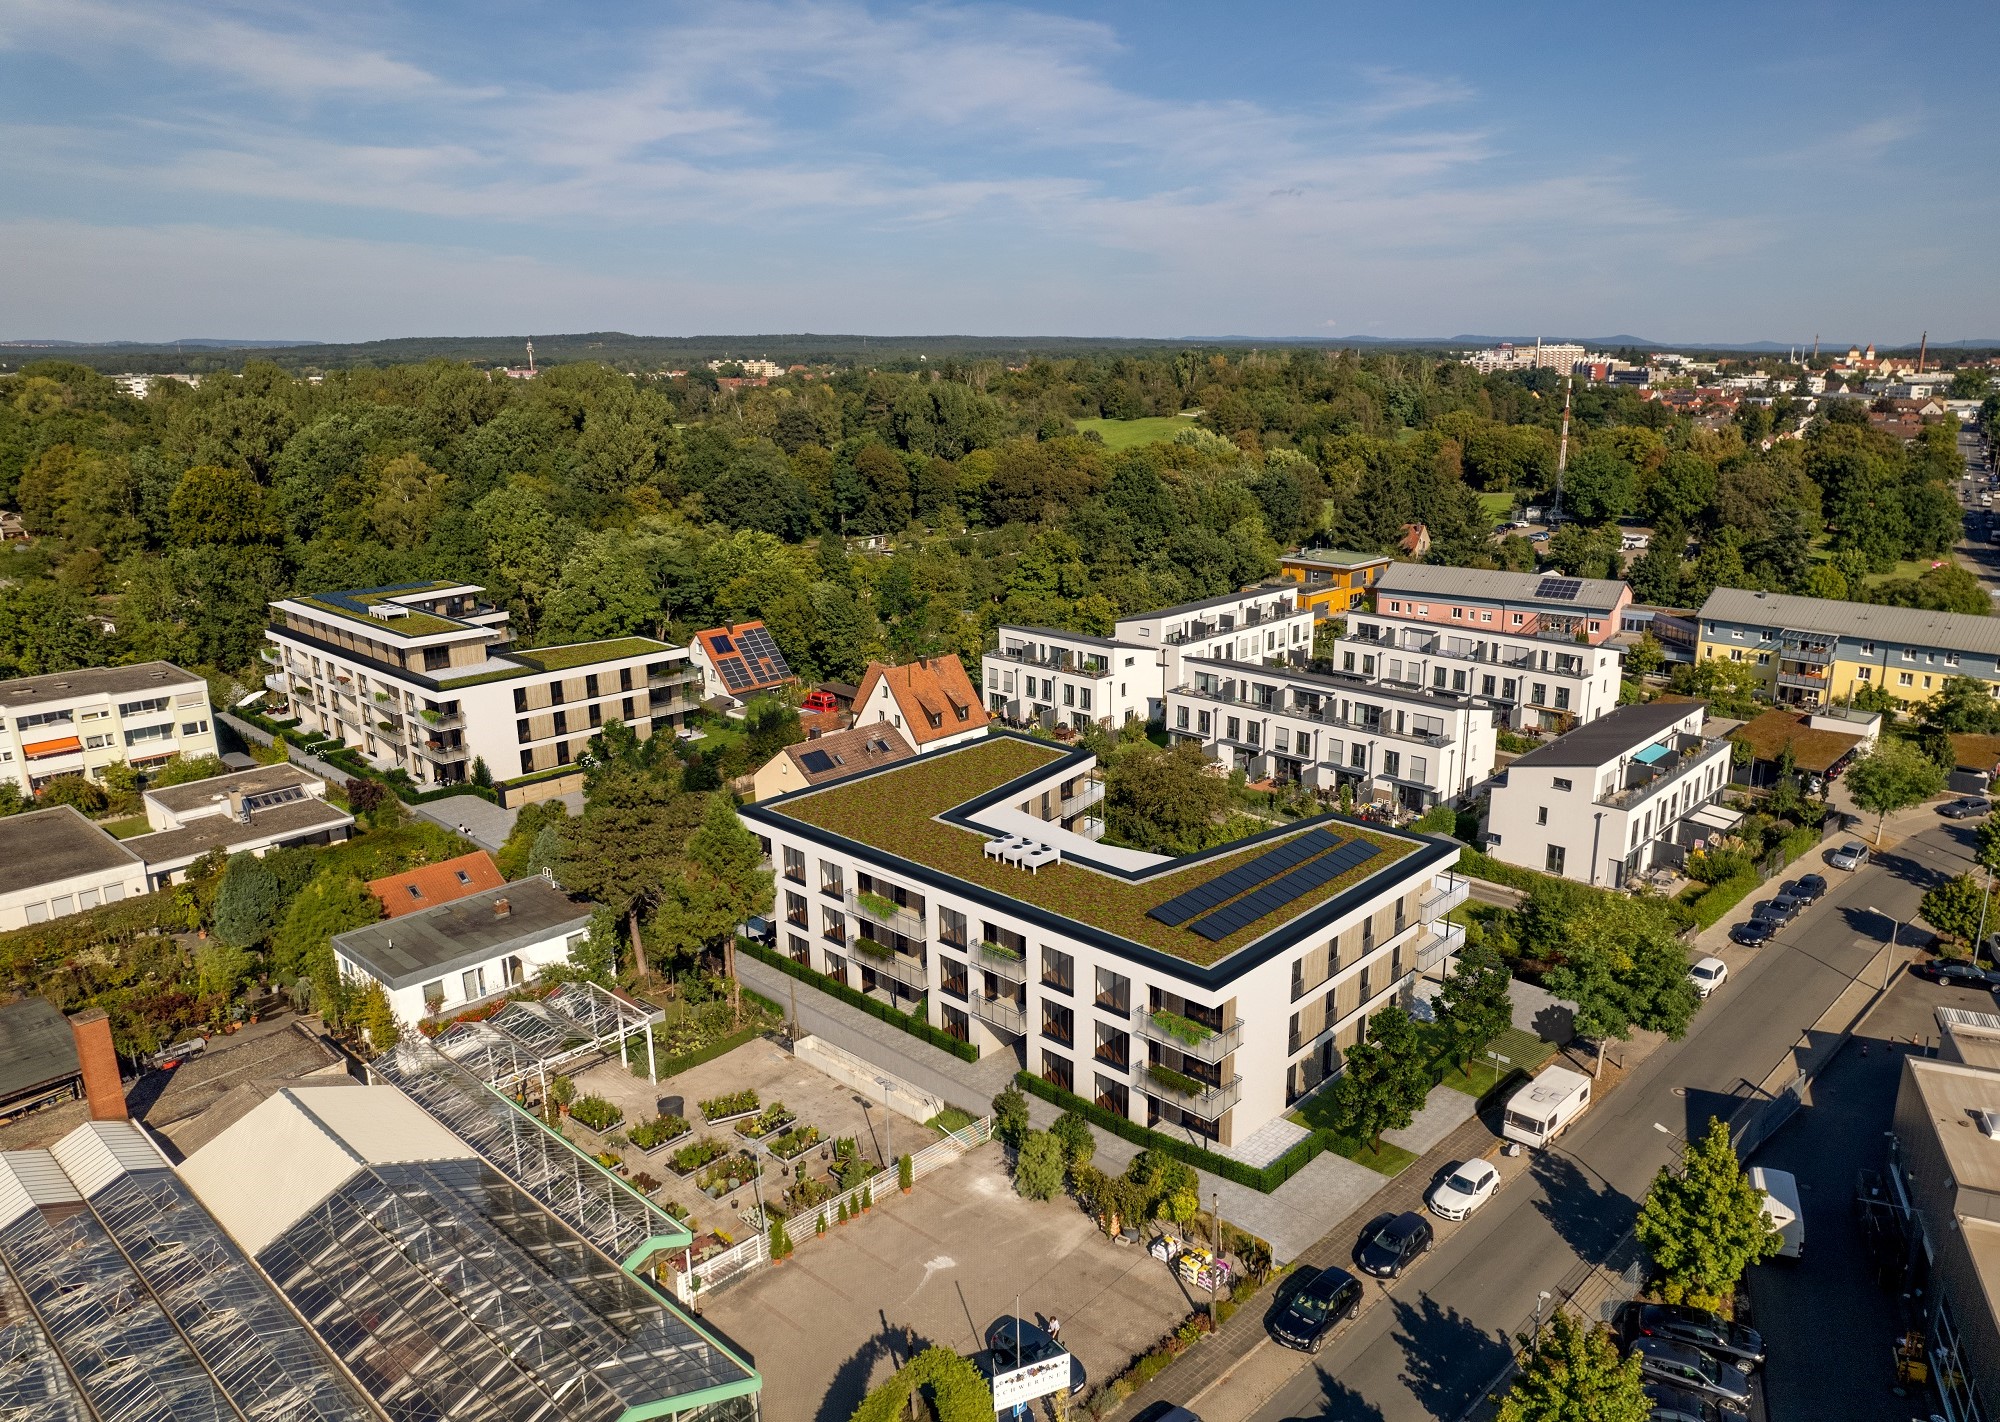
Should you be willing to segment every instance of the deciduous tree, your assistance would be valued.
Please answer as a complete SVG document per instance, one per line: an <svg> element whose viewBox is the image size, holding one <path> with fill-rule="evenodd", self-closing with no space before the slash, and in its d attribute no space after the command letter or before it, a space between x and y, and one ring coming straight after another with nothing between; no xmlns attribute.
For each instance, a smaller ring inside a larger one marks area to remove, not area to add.
<svg viewBox="0 0 2000 1422"><path fill-rule="evenodd" d="M1703 1139L1685 1146L1679 1172L1664 1167L1656 1177L1639 1212L1634 1231L1662 1277L1662 1298L1710 1310L1727 1306L1745 1269L1776 1254L1782 1242L1765 1211L1763 1193L1752 1185L1737 1156L1726 1124L1712 1118Z"/></svg>
<svg viewBox="0 0 2000 1422"><path fill-rule="evenodd" d="M1844 774L1848 789L1858 807L1878 814L1877 845L1880 841L1887 814L1918 804L1944 790L1945 774L1939 766L1910 743L1884 737L1873 752L1855 761Z"/></svg>
<svg viewBox="0 0 2000 1422"><path fill-rule="evenodd" d="M1377 1011L1367 1022L1367 1039L1347 1049L1344 1057L1345 1067L1331 1089L1331 1104L1341 1131L1379 1151L1384 1130L1406 1128L1424 1103L1430 1087L1423 1037L1402 1007L1393 1004Z"/></svg>
<svg viewBox="0 0 2000 1422"><path fill-rule="evenodd" d="M1614 1340L1605 1326L1588 1324L1559 1308L1538 1337L1530 1341L1514 1380L1498 1411L1499 1422L1648 1422L1654 1405L1644 1389L1638 1357L1621 1358Z"/></svg>

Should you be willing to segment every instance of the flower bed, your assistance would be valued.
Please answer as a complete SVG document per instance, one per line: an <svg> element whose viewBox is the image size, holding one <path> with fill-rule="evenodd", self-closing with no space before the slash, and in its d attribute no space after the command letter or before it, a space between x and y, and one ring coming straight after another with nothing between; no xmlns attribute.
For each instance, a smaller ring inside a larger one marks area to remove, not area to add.
<svg viewBox="0 0 2000 1422"><path fill-rule="evenodd" d="M795 1128L766 1141L766 1148L775 1156L782 1160L790 1161L816 1145L821 1139L819 1131L813 1125L803 1125Z"/></svg>
<svg viewBox="0 0 2000 1422"><path fill-rule="evenodd" d="M774 1102L752 1119L741 1121L736 1127L737 1134L752 1140L762 1140L785 1130L795 1122L796 1116L786 1108L782 1102Z"/></svg>
<svg viewBox="0 0 2000 1422"><path fill-rule="evenodd" d="M712 1125L757 1113L760 1108L760 1100L754 1088L699 1102L699 1108L704 1119Z"/></svg>
<svg viewBox="0 0 2000 1422"><path fill-rule="evenodd" d="M617 1127L624 1119L624 1112L613 1103L594 1095L587 1095L578 1099L571 1105L569 1114L578 1124L601 1134Z"/></svg>
<svg viewBox="0 0 2000 1422"><path fill-rule="evenodd" d="M628 1130L627 1136L631 1144L650 1154L666 1148L688 1134L691 1128L687 1120L679 1115L659 1116L638 1122Z"/></svg>
<svg viewBox="0 0 2000 1422"><path fill-rule="evenodd" d="M668 1165L677 1175L685 1177L727 1154L729 1148L717 1140L705 1137L678 1149L668 1160Z"/></svg>
<svg viewBox="0 0 2000 1422"><path fill-rule="evenodd" d="M711 1198L719 1198L749 1183L761 1173L761 1168L747 1152L732 1152L713 1163L697 1177L696 1186Z"/></svg>

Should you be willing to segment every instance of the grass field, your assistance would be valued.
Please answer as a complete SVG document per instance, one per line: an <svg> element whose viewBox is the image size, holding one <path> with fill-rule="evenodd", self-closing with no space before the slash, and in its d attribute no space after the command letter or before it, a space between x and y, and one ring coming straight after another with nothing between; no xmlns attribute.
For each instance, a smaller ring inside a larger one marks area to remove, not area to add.
<svg viewBox="0 0 2000 1422"><path fill-rule="evenodd" d="M1499 493L1487 492L1478 495L1481 505L1483 515L1490 525L1511 517L1514 500L1513 493Z"/></svg>
<svg viewBox="0 0 2000 1422"><path fill-rule="evenodd" d="M1179 432L1196 426L1194 421L1178 417L1151 417L1131 420L1085 419L1075 421L1079 432L1095 431L1102 439L1107 448L1115 451L1172 439Z"/></svg>
<svg viewBox="0 0 2000 1422"><path fill-rule="evenodd" d="M1881 573L1871 573L1865 576L1864 581L1870 588L1894 579L1912 579L1920 577L1931 570L1934 560L1927 558L1917 560L1907 560L1900 562L1891 570Z"/></svg>
<svg viewBox="0 0 2000 1422"><path fill-rule="evenodd" d="M117 839L123 839L150 832L151 826L146 815L141 814L131 817L101 823L100 827Z"/></svg>

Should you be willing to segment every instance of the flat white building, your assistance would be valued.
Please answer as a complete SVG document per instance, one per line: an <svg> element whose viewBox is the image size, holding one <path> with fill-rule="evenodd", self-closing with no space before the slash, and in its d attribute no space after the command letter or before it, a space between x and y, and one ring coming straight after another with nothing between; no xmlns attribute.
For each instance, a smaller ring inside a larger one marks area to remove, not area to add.
<svg viewBox="0 0 2000 1422"><path fill-rule="evenodd" d="M1400 563L1386 571L1375 588L1373 611L1352 613L1334 650L1335 670L1371 681L1477 696L1503 705L1515 730L1560 730L1604 716L1617 706L1623 655L1611 641L1620 633L1623 609L1632 602L1629 586L1620 581Z"/></svg>
<svg viewBox="0 0 2000 1422"><path fill-rule="evenodd" d="M1515 760L1491 795L1486 844L1489 853L1510 863L1589 884L1616 887L1662 863L1680 864L1695 840L1724 833L1742 817L1717 805L1731 774L1731 746L1726 738L1704 738L1705 705L1697 703L1657 702L1618 709Z"/></svg>
<svg viewBox="0 0 2000 1422"><path fill-rule="evenodd" d="M1455 801L1484 783L1493 773L1499 713L1491 704L1467 695L1204 658L1187 658L1183 665L1188 681L1168 691L1168 734L1197 741L1210 757L1255 778L1269 777L1331 794L1348 785L1357 805L1381 801L1418 814L1442 801Z"/></svg>
<svg viewBox="0 0 2000 1422"><path fill-rule="evenodd" d="M1465 896L1453 843L1324 816L1182 859L1100 844L1067 828L1089 814L1095 757L1002 731L988 738L740 809L777 872L776 949L857 989L909 1006L921 999L931 1024L1142 1124L1258 1162L1282 1152L1287 1132L1257 1133L1335 1071L1372 1012L1409 994L1419 972L1443 972L1464 936L1441 917Z"/></svg>
<svg viewBox="0 0 2000 1422"><path fill-rule="evenodd" d="M148 885L157 889L185 879L188 867L214 849L230 854L248 852L260 857L276 848L329 844L348 838L355 822L352 815L325 800L325 781L301 767L287 762L146 791L142 797L151 832L126 839L123 845L145 862Z"/></svg>
<svg viewBox="0 0 2000 1422"><path fill-rule="evenodd" d="M1133 718L1144 722L1161 701L1165 652L1160 646L1050 628L1004 624L997 629L998 646L983 656L983 678L987 707L994 718L1008 724L1079 728L1088 721L1114 730Z"/></svg>
<svg viewBox="0 0 2000 1422"><path fill-rule="evenodd" d="M1276 583L1122 618L1113 625L1116 641L1144 648L1159 648L1160 686L1150 696L1149 720L1164 716L1164 691L1185 681L1183 658L1202 657L1258 664L1304 665L1311 658L1315 617L1311 608L1300 603L1296 586Z"/></svg>
<svg viewBox="0 0 2000 1422"><path fill-rule="evenodd" d="M218 754L205 680L171 663L158 661L118 667L89 668L0 682L0 774L31 794L58 776L79 774L101 781L105 767L121 761L139 769L181 756L192 758Z"/></svg>
<svg viewBox="0 0 2000 1422"><path fill-rule="evenodd" d="M514 804L537 793L524 782L544 783L576 761L603 722L618 718L643 737L677 728L692 703L688 691L697 679L685 649L639 636L524 650L510 650L507 611L482 602L478 585L436 582L283 599L273 603L267 683L306 729L342 740L384 771L399 768L425 788L465 783L480 759Z"/></svg>
<svg viewBox="0 0 2000 1422"><path fill-rule="evenodd" d="M143 859L122 843L87 820L70 805L0 818L0 931L15 929L147 893L148 883Z"/></svg>
<svg viewBox="0 0 2000 1422"><path fill-rule="evenodd" d="M399 1021L406 1024L462 1011L531 981L543 967L567 962L571 951L587 934L592 905L569 898L549 877L536 876L333 936L332 947L342 977L357 983L380 982Z"/></svg>

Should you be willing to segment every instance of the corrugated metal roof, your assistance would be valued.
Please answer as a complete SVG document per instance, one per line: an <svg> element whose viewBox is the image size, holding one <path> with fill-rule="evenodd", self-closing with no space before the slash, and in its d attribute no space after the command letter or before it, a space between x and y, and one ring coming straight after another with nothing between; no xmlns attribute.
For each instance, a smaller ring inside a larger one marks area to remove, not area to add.
<svg viewBox="0 0 2000 1422"><path fill-rule="evenodd" d="M1848 602L1717 587L1701 607L1701 618L1781 630L1787 629L1893 642L1942 650L2000 655L2000 619L1977 615Z"/></svg>
<svg viewBox="0 0 2000 1422"><path fill-rule="evenodd" d="M0 1153L0 1229L12 1223L30 1210L42 1206L80 1203L83 1197L50 1151L39 1149Z"/></svg>

